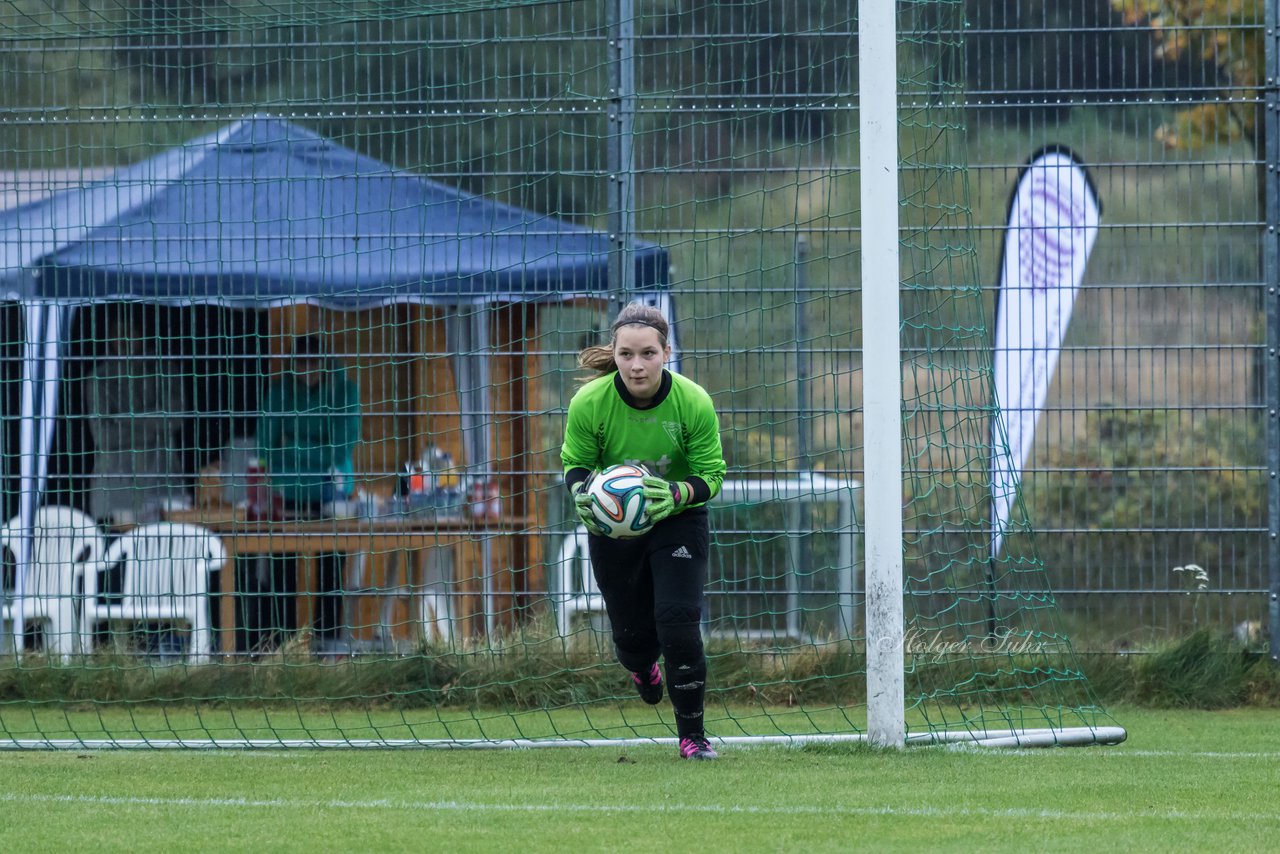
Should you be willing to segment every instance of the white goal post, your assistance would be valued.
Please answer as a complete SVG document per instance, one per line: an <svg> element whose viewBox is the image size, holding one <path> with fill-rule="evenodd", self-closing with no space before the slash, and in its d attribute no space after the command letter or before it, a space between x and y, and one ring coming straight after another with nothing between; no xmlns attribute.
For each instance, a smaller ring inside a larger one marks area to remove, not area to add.
<svg viewBox="0 0 1280 854"><path fill-rule="evenodd" d="M863 326L865 559L868 736L872 743L890 747L905 744L902 460L899 226L896 1L858 0L860 174L861 178L861 285Z"/></svg>
<svg viewBox="0 0 1280 854"><path fill-rule="evenodd" d="M898 83L896 0L858 0L858 22L862 327L863 331L864 503L867 719L866 742L885 747L902 747L908 744L965 742L983 746L1056 746L1120 743L1127 737L1122 727L1070 727L1000 732L941 731L907 737L905 715L905 625L904 621L902 361L900 295Z"/></svg>

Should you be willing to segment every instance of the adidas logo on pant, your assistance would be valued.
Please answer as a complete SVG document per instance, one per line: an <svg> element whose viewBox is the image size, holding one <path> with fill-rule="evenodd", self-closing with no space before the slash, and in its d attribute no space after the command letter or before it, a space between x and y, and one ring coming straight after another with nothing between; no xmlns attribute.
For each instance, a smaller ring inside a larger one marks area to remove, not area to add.
<svg viewBox="0 0 1280 854"><path fill-rule="evenodd" d="M670 555L674 558L692 559L693 556L685 546L681 545Z"/></svg>

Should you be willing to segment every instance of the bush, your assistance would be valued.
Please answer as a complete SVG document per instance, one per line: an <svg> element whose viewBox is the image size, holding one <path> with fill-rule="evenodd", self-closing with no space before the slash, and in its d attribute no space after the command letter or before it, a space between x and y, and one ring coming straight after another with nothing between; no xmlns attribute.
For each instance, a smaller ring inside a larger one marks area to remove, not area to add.
<svg viewBox="0 0 1280 854"><path fill-rule="evenodd" d="M1201 628L1182 641L1147 658L1136 668L1134 687L1136 698L1145 705L1173 708L1220 709L1241 705L1246 696L1247 677L1251 664L1249 654L1228 640Z"/></svg>
<svg viewBox="0 0 1280 854"><path fill-rule="evenodd" d="M1025 478L1024 498L1040 555L1054 590L1131 591L1129 596L1089 597L1087 606L1096 613L1114 605L1117 619L1135 629L1145 620L1172 636L1208 624L1236 621L1259 614L1226 613L1226 601L1215 598L1214 591L1265 587L1265 567L1255 556L1260 554L1267 495L1264 473L1255 469L1261 444L1261 423L1246 414L1208 415L1184 411L1106 410L1087 415L1083 440L1051 449L1041 471ZM1205 567L1210 577L1204 592L1187 596L1172 568L1189 564ZM1010 537L1010 553L1030 553L1026 533Z"/></svg>

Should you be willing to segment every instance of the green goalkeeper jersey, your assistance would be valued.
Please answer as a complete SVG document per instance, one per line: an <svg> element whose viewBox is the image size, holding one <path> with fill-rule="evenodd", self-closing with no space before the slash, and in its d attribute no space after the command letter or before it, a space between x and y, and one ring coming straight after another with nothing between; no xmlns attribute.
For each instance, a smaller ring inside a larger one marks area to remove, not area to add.
<svg viewBox="0 0 1280 854"><path fill-rule="evenodd" d="M716 413L711 398L703 388L691 380L664 370L661 386L647 408L638 407L616 371L584 384L570 401L564 441L561 454L566 474L577 468L596 471L618 464L640 464L667 481L690 481L702 503L718 494L726 472Z"/></svg>

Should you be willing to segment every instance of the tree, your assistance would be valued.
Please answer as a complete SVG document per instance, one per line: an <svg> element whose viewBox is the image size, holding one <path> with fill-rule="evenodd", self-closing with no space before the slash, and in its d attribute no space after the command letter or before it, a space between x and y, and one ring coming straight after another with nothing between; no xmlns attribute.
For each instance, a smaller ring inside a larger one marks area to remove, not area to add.
<svg viewBox="0 0 1280 854"><path fill-rule="evenodd" d="M969 104L989 108L991 119L1013 126L1030 120L1065 121L1078 103L1094 93L1123 98L1166 88L1175 72L1181 70L1162 63L1136 63L1132 57L1145 48L1142 32L1123 25L1110 0L1022 0L996 3L991 0L966 0L964 40L966 92Z"/></svg>
<svg viewBox="0 0 1280 854"><path fill-rule="evenodd" d="M1260 118L1263 100L1260 83L1266 72L1265 49L1264 0L1110 0L1128 25L1148 28L1154 41L1155 57L1168 63L1186 60L1198 61L1216 70L1216 100L1208 101L1211 86L1204 86L1205 96L1198 104L1178 110L1171 119L1156 130L1155 138L1171 149L1193 152L1210 142L1220 144L1243 140L1250 143L1259 162L1266 149L1265 124ZM1261 347L1254 353L1250 384L1254 401L1266 400L1264 355ZM1261 166L1256 186L1258 211L1266 211L1267 184ZM1258 321L1265 317L1262 288L1255 293ZM1266 269L1259 241L1259 271Z"/></svg>
<svg viewBox="0 0 1280 854"><path fill-rule="evenodd" d="M266 86L277 80L285 66L285 53L278 48L258 49L255 42L286 43L296 36L285 27L229 28L220 22L229 15L229 5L221 0L131 0L127 7L131 32L116 37L120 66L132 69L141 88L136 95L141 99L154 96L148 82L159 88L158 96L183 105L221 106L230 103L253 104Z"/></svg>
<svg viewBox="0 0 1280 854"><path fill-rule="evenodd" d="M1203 62L1217 72L1217 81L1206 81L1206 90L1216 90L1215 100L1202 102L1180 110L1156 131L1156 138L1171 149L1194 150L1208 142L1223 143L1245 139L1254 145L1255 151L1261 151L1260 92L1265 65L1264 0L1111 0L1113 7L1128 25L1147 28L1154 42L1155 58L1169 63L1187 60Z"/></svg>

